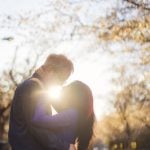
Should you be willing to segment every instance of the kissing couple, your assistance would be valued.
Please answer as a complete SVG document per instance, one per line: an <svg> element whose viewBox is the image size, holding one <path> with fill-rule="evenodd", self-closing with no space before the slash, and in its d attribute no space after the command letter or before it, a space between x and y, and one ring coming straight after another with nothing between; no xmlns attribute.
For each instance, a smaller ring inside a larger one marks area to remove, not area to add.
<svg viewBox="0 0 150 150"><path fill-rule="evenodd" d="M93 106L93 98L92 93L89 87L84 83L80 81L74 81L67 85L63 86L62 90L62 94L59 101L55 101L54 99L47 96L46 92L41 92L45 90L49 87L55 85L63 85L65 81L69 78L74 69L73 64L66 56L59 54L50 54L47 58L45 62L41 67L37 69L31 77L24 81L16 88L11 107L10 117L9 132L8 136L9 140L12 150L87 150L91 139L93 134L94 115ZM57 111L57 114L52 115L52 111L51 106Z"/></svg>

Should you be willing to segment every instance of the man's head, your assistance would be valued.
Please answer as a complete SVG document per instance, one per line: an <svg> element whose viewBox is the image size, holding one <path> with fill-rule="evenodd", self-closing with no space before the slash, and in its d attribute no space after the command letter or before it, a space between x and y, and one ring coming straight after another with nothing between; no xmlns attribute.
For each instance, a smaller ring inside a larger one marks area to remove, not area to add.
<svg viewBox="0 0 150 150"><path fill-rule="evenodd" d="M73 63L65 56L61 54L50 54L47 58L45 62L41 67L41 68L39 69L43 71L37 71L39 75L43 78L46 83L49 84L49 83L51 84L55 83L53 84L63 84L65 80L67 80L70 75L73 71L74 70Z"/></svg>

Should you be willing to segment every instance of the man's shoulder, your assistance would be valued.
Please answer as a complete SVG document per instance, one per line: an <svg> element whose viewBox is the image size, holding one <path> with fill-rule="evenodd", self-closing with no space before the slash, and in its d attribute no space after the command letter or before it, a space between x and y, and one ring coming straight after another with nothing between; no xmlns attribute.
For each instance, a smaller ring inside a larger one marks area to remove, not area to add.
<svg viewBox="0 0 150 150"><path fill-rule="evenodd" d="M26 89L39 88L39 87L38 83L33 80L31 79L33 78L29 78L25 80L21 83L19 85L17 89Z"/></svg>

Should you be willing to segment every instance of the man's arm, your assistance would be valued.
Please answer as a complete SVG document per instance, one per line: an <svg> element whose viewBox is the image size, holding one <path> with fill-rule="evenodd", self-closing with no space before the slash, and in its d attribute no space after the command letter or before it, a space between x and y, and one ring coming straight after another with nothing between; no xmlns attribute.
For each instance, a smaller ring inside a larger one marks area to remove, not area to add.
<svg viewBox="0 0 150 150"><path fill-rule="evenodd" d="M53 116L46 113L45 114L46 105L43 101L42 99L41 102L38 103L33 116L32 121L34 125L41 127L53 129L58 129L63 128L69 126L73 126L77 124L78 113L77 110L73 109L74 108L66 110L55 115L53 115Z"/></svg>

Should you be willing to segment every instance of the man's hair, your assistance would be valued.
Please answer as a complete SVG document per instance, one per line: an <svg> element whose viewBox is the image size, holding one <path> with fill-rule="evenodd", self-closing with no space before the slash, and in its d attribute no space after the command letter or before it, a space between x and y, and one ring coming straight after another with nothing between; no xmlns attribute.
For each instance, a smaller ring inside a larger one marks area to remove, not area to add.
<svg viewBox="0 0 150 150"><path fill-rule="evenodd" d="M58 73L65 69L69 71L70 71L70 75L74 70L74 69L72 61L70 60L65 56L61 54L50 54L47 58L45 62L42 67L43 67L45 71L51 71L51 70L56 72Z"/></svg>

